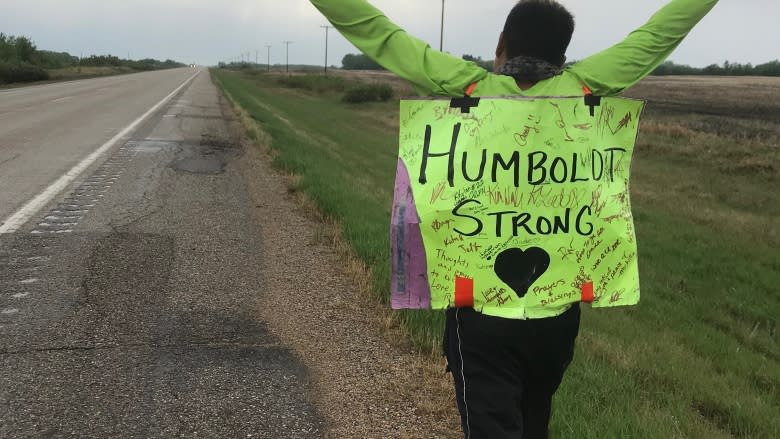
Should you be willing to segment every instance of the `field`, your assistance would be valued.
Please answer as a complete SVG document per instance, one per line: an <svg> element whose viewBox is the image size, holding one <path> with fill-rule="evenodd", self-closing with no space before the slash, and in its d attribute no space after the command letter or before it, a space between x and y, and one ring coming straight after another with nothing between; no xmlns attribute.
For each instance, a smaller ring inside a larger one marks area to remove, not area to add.
<svg viewBox="0 0 780 439"><path fill-rule="evenodd" d="M643 300L639 307L607 311L585 309L575 360L556 398L552 429L555 438L780 438L780 229L780 79L685 78L650 78L626 94L651 98L637 146L632 178L632 198L639 242ZM368 266L376 300L387 300L389 280L389 218L398 141L398 101L345 105L340 97L358 81L381 81L393 84L399 94L410 91L404 84L384 75L295 76L293 80L254 72L237 73L217 70L214 78L251 119L249 134L274 148L276 165L298 176L291 191L303 191L322 213L340 224L342 237L352 248L356 257ZM406 312L398 316L419 349L437 353L442 323L440 313Z"/></svg>
<svg viewBox="0 0 780 439"><path fill-rule="evenodd" d="M49 80L33 82L22 82L7 84L1 84L0 89L5 89L23 87L34 85L93 78L118 75L139 72L136 70L125 67L66 67L68 68L52 69L47 70L50 76Z"/></svg>

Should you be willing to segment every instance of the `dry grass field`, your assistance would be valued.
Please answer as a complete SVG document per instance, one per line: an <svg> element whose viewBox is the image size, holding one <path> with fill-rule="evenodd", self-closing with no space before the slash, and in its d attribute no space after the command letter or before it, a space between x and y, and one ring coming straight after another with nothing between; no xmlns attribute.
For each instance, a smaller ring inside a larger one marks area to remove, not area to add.
<svg viewBox="0 0 780 439"><path fill-rule="evenodd" d="M699 76L678 76L676 77L649 77L626 93L629 97L642 97L648 99L654 112L666 112L693 113L765 120L780 121L780 78L772 77L721 77Z"/></svg>
<svg viewBox="0 0 780 439"><path fill-rule="evenodd" d="M682 128L695 132L712 134L723 137L773 147L775 154L780 143L780 78L756 77L652 77L645 80L627 92L627 96L647 99L649 103L646 120L673 126L677 123ZM777 168L777 161L764 163L768 168Z"/></svg>

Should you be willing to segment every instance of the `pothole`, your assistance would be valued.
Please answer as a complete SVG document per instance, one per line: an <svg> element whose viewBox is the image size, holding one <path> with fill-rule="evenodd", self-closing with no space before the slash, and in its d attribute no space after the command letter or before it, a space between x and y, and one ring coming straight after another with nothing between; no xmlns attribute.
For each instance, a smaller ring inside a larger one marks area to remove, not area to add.
<svg viewBox="0 0 780 439"><path fill-rule="evenodd" d="M230 140L217 137L212 135L205 134L201 136L201 142L197 145L189 144L182 144L176 154L175 158L170 165L171 168L178 171L199 174L220 174L224 172L225 166L230 158L236 155L239 150L238 144Z"/></svg>

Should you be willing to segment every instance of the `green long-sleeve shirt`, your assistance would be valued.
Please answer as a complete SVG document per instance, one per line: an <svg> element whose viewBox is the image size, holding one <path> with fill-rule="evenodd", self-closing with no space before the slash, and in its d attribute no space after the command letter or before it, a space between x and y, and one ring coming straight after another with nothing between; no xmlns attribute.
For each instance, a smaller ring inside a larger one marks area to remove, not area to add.
<svg viewBox="0 0 780 439"><path fill-rule="evenodd" d="M566 68L560 75L539 82L529 89L521 90L512 77L490 73L474 63L434 50L426 43L409 35L365 0L310 0L349 41L384 67L412 83L419 95L462 96L470 83L479 82L473 96L560 96L581 94L583 82L598 96L614 96L643 79L667 58L689 32L716 4L718 0L673 0L659 11L645 24L616 45Z"/></svg>

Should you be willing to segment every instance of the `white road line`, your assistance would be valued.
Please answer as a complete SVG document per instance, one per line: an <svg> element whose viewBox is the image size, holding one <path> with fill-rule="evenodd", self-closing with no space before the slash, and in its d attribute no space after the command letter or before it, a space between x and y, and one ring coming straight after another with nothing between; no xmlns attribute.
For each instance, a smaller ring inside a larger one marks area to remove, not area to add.
<svg viewBox="0 0 780 439"><path fill-rule="evenodd" d="M52 100L51 102L53 103L62 102L73 98L75 96L68 96L64 97Z"/></svg>
<svg viewBox="0 0 780 439"><path fill-rule="evenodd" d="M198 71L167 96L100 147L49 186L15 213L3 221L0 227L0 234L6 234L15 232L34 216L42 208L47 204L78 177L84 171L120 140L126 136L147 118L161 107L194 79L201 72Z"/></svg>

